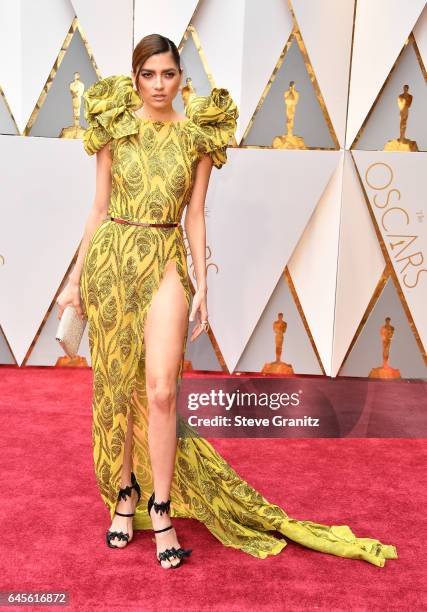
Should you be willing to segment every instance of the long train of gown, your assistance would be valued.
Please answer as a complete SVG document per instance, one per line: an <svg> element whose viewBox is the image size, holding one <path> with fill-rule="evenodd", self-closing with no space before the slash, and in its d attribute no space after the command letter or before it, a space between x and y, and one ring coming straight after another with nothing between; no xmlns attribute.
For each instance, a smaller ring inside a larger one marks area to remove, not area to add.
<svg viewBox="0 0 427 612"><path fill-rule="evenodd" d="M342 557L364 560L383 568L386 559L397 559L396 546L384 544L373 538L356 537L347 525L326 525L306 520L297 520L288 516L282 508L271 503L239 476L207 440L198 434L179 416L179 432L190 434L178 437L175 466L171 487L171 517L194 518L203 523L222 544L239 549L259 559L278 554L287 544L286 539L273 536L275 531L308 548ZM145 368L144 325L149 306L161 280L166 263L152 266L144 309L137 318L116 317L111 315L102 317L91 305L91 296L96 301L100 294L99 278L95 287L96 297L89 291L91 274L98 275L99 256L94 249L92 261L90 252L82 279L82 289L89 305L89 338L94 375L93 382L93 444L96 476L101 495L113 518L120 486L129 406L134 420L133 441L133 467L143 492L134 519L134 529L152 529L151 521L146 510L147 501L153 489L148 442L148 409L145 380ZM181 253L174 257L189 308L192 300L185 263ZM188 334L187 324L176 387L178 396L181 384L183 363ZM114 346L117 350L106 351L105 340L107 334L118 339ZM115 235L123 230L111 221L104 225ZM102 241L99 235L94 237L92 249ZM121 325L116 330L112 321Z"/></svg>

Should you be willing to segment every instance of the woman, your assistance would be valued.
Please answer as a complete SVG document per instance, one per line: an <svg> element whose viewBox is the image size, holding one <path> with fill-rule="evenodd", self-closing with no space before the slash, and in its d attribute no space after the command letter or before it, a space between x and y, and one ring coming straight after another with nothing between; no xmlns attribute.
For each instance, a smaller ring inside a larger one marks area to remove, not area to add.
<svg viewBox="0 0 427 612"><path fill-rule="evenodd" d="M58 297L59 315L70 302L88 319L93 383L93 442L96 477L102 497L109 509L112 522L106 536L108 546L120 548L132 541L133 530L154 527L158 560L164 568L177 567L192 551L181 547L170 517L191 517L202 521L222 543L261 558L278 553L287 543L267 532L275 530L310 548L346 557L364 559L382 568L386 558L397 558L396 549L373 539L356 538L347 526L329 526L289 518L282 508L270 503L236 474L212 446L181 421L183 436L176 438L176 399L179 389L188 330L188 320L200 319L191 336L191 342L208 329L204 203L213 164L219 169L227 161L226 147L235 131L238 110L226 89L214 88L209 95L190 98L182 117L171 106L180 86L182 75L179 52L172 41L155 33L142 39L133 52L132 77L117 74L98 81L85 92L85 115L89 126L82 141L88 155L97 154L96 193L75 266L63 293ZM197 280L197 291L191 297L181 219L186 206L185 226Z"/></svg>

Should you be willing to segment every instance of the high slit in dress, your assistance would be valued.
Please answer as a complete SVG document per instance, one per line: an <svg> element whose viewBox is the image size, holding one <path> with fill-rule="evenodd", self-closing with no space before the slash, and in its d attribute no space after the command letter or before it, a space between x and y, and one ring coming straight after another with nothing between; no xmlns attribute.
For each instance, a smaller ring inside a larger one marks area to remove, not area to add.
<svg viewBox="0 0 427 612"><path fill-rule="evenodd" d="M179 222L191 196L197 163L203 153L209 153L217 169L227 162L226 148L235 131L238 109L225 88L213 88L209 96L194 96L185 107L186 120L161 122L140 118L133 112L143 104L128 75L113 75L97 81L84 92L84 111L88 126L83 139L84 150L91 156L107 143L112 153L112 189L107 217L92 235L85 257L80 283L83 310L88 321L93 387L92 405L93 417L92 437L95 472L99 491L113 518L120 486L129 409L133 417L133 469L143 492L134 519L134 530L152 528L145 504L153 489L147 434L148 412L145 379L144 325L149 307L161 281L164 270L169 261L174 260L189 308L192 300L182 226L163 228L119 224L110 220L110 216L152 223ZM361 559L383 568L386 559L397 559L396 546L383 544L376 539L356 537L347 525L325 525L307 520L294 520L279 506L271 503L239 476L206 439L196 435L178 437L175 465L171 488L171 517L194 518L203 523L220 542L259 558L278 554L287 544L286 537L311 549L353 559ZM179 394L188 329L187 325L176 387ZM189 426L181 420L181 433Z"/></svg>

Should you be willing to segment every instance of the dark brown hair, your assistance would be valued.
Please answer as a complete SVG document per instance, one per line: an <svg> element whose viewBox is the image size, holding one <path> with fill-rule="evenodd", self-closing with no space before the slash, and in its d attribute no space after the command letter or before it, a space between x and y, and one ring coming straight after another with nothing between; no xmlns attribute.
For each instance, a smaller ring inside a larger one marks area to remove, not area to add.
<svg viewBox="0 0 427 612"><path fill-rule="evenodd" d="M174 42L170 39L159 34L153 33L141 39L134 49L132 57L132 67L136 84L137 84L142 67L146 61L153 55L170 51L177 67L181 72L180 59L180 55Z"/></svg>

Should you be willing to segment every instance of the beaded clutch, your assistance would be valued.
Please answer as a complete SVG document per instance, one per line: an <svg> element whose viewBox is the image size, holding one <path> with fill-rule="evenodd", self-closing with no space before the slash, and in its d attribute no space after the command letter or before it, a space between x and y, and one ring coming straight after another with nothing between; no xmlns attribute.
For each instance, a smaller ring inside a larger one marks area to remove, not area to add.
<svg viewBox="0 0 427 612"><path fill-rule="evenodd" d="M56 333L56 338L66 354L71 358L76 357L81 340L87 322L87 318L82 320L73 306L69 305L63 311Z"/></svg>

